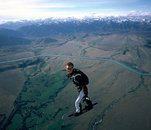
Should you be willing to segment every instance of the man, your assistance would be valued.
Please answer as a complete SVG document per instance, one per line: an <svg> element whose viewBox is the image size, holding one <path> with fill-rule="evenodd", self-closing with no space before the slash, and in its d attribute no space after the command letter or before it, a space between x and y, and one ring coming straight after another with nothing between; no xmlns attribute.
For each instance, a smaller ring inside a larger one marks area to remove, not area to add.
<svg viewBox="0 0 151 130"><path fill-rule="evenodd" d="M88 96L88 90L86 85L88 85L89 81L89 80L86 74L85 74L81 71L77 69L74 68L74 64L71 62L69 62L65 65L66 69L66 70L68 74L68 78L70 78L75 85L75 87L77 87L79 94L75 102L75 106L76 110L75 116L78 116L81 112L82 107L81 104L82 98L87 104L88 105L84 108L88 109L92 109L93 105L92 107L92 103L89 97Z"/></svg>

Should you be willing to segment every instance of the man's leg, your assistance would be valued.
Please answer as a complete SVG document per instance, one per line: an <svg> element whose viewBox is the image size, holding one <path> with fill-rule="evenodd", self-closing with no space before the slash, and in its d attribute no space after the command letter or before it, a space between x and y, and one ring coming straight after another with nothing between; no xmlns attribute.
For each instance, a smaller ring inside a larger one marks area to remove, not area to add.
<svg viewBox="0 0 151 130"><path fill-rule="evenodd" d="M84 100L87 104L89 106L86 106L86 109L92 109L93 106L91 101L89 97L88 96L88 90L87 86L85 86L83 87L84 93Z"/></svg>
<svg viewBox="0 0 151 130"><path fill-rule="evenodd" d="M80 103L84 96L83 88L79 93L79 94L75 102L76 113L80 113L81 112L80 108L81 109Z"/></svg>
<svg viewBox="0 0 151 130"><path fill-rule="evenodd" d="M83 88L84 96L87 97L88 95L88 90L87 86L83 86Z"/></svg>

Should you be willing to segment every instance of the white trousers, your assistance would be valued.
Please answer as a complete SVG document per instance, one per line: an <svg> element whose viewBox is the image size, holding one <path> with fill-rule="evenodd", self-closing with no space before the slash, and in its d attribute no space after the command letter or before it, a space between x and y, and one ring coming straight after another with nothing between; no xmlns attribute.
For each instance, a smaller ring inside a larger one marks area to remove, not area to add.
<svg viewBox="0 0 151 130"><path fill-rule="evenodd" d="M85 95L83 89L79 92L79 94L75 102L75 104L76 112L80 112L80 103L84 96Z"/></svg>

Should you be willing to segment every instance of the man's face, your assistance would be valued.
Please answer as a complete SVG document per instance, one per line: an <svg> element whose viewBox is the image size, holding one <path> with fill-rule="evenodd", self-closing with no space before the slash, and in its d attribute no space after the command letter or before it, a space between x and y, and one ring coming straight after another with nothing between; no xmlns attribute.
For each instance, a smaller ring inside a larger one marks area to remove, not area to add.
<svg viewBox="0 0 151 130"><path fill-rule="evenodd" d="M66 65L66 70L68 74L71 74L73 71L73 67L71 66Z"/></svg>

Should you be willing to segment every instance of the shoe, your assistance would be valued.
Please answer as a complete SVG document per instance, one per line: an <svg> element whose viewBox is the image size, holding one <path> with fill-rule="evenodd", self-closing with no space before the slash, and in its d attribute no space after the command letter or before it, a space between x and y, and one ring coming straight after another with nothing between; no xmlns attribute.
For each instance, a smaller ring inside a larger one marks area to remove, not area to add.
<svg viewBox="0 0 151 130"><path fill-rule="evenodd" d="M88 106L92 106L92 101L90 100L86 100L86 102Z"/></svg>
<svg viewBox="0 0 151 130"><path fill-rule="evenodd" d="M87 106L85 106L85 110L90 110L94 107L91 105Z"/></svg>
<svg viewBox="0 0 151 130"><path fill-rule="evenodd" d="M81 113L82 112L77 112L73 115L75 116L79 116Z"/></svg>
<svg viewBox="0 0 151 130"><path fill-rule="evenodd" d="M91 100L86 100L87 106L84 107L86 108L84 109L89 110L93 108L93 104L92 104Z"/></svg>

